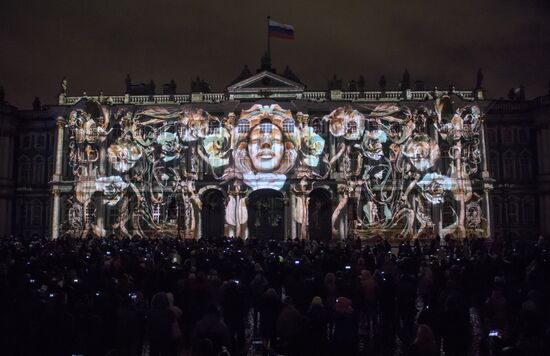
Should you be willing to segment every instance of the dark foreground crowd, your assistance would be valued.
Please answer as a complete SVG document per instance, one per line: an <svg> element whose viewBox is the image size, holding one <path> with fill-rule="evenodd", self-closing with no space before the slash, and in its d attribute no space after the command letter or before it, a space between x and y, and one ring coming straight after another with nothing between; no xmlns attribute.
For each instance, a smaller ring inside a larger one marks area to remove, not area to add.
<svg viewBox="0 0 550 356"><path fill-rule="evenodd" d="M171 355L405 355L550 355L550 308L549 251L545 241L490 242L478 239L441 241L436 237L425 244L406 242L394 249L385 241L367 244L358 240L328 243L309 241L204 240L194 241L127 239L64 239L56 240L7 238L0 241L0 355Z"/></svg>

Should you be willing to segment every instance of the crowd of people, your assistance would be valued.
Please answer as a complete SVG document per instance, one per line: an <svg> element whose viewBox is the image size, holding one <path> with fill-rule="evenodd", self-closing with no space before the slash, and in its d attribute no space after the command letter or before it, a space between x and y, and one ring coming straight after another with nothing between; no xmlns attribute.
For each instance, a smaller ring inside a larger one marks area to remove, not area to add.
<svg viewBox="0 0 550 356"><path fill-rule="evenodd" d="M12 237L0 240L0 355L142 355L161 356L190 355L194 356L227 355L412 355L550 355L550 312L549 248L545 239L503 242L479 239L408 241L392 247L387 241L267 241L231 239L202 239L198 241L102 238L45 240Z"/></svg>

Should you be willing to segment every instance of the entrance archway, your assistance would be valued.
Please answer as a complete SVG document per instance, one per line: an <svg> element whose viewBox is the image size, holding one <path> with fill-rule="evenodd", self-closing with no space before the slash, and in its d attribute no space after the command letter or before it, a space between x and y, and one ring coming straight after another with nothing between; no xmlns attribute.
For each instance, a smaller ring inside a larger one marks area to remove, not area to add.
<svg viewBox="0 0 550 356"><path fill-rule="evenodd" d="M201 215L201 236L204 238L209 238L220 237L224 235L224 218L225 214L224 197L223 193L217 189L209 189L201 195L202 206Z"/></svg>
<svg viewBox="0 0 550 356"><path fill-rule="evenodd" d="M253 238L264 239L284 239L284 198L281 192L271 189L260 189L249 194L248 208L249 216L248 222L249 236Z"/></svg>
<svg viewBox="0 0 550 356"><path fill-rule="evenodd" d="M329 192L325 189L315 189L310 192L309 197L308 213L309 219L308 230L309 238L313 240L327 241L331 239L331 214L332 216L331 197Z"/></svg>

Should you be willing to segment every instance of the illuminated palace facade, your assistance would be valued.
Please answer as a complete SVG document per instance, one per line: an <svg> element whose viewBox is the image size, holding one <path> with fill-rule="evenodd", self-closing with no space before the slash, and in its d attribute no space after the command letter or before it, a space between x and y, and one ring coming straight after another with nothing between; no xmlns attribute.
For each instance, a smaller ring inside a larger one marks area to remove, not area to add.
<svg viewBox="0 0 550 356"><path fill-rule="evenodd" d="M133 86L128 80L126 95L70 96L64 81L58 104L44 107L35 102L34 110L18 110L3 101L0 111L2 159L0 214L4 221L0 235L37 233L55 238L63 236L141 236L197 239L221 236L267 239L297 238L325 240L355 237L425 238L438 234L461 238L472 235L498 238L535 236L549 233L548 212L550 208L549 96L530 100L486 100L479 82L475 90L411 90L407 84L398 91L331 90L310 92L295 78L265 70L242 77L221 93L208 93L204 84L195 81L190 94L176 94L174 83L165 85L164 95L155 95L148 85Z"/></svg>

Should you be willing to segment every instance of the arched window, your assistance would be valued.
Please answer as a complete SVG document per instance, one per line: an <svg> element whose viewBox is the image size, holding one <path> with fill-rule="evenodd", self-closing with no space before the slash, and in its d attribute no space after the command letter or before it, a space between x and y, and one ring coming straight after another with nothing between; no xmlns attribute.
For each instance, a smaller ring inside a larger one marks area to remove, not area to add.
<svg viewBox="0 0 550 356"><path fill-rule="evenodd" d="M451 224L455 222L455 218L456 210L454 207L454 201L449 198L446 198L443 205L442 212L442 216L443 224L446 226Z"/></svg>
<svg viewBox="0 0 550 356"><path fill-rule="evenodd" d="M217 120L213 119L209 121L208 126L208 133L211 134L219 134L220 132L220 122Z"/></svg>
<svg viewBox="0 0 550 356"><path fill-rule="evenodd" d="M380 122L377 120L366 120L365 122L368 126L368 130L372 131L381 129L380 128Z"/></svg>
<svg viewBox="0 0 550 356"><path fill-rule="evenodd" d="M503 209L502 200L499 196L494 196L492 199L493 214L493 219L494 223L496 226L501 225L503 221L502 216L503 218Z"/></svg>
<svg viewBox="0 0 550 356"><path fill-rule="evenodd" d="M44 177L45 163L44 158L40 155L38 155L33 158L33 174L32 178L33 180L33 184L40 184L44 183Z"/></svg>
<svg viewBox="0 0 550 356"><path fill-rule="evenodd" d="M90 124L86 126L86 130L85 132L87 136L94 136L97 132L97 125L94 123L90 123Z"/></svg>
<svg viewBox="0 0 550 356"><path fill-rule="evenodd" d="M20 137L20 142L21 146L23 149L27 149L31 147L31 135L25 135Z"/></svg>
<svg viewBox="0 0 550 356"><path fill-rule="evenodd" d="M520 153L519 158L519 173L520 179L528 179L532 178L531 158L531 154L529 151L525 150Z"/></svg>
<svg viewBox="0 0 550 356"><path fill-rule="evenodd" d="M238 124L237 129L238 133L246 133L249 131L250 127L249 121L245 119L243 119L238 122Z"/></svg>
<svg viewBox="0 0 550 356"><path fill-rule="evenodd" d="M153 204L153 222L158 224L159 222L160 224L161 216L161 205L159 204Z"/></svg>
<svg viewBox="0 0 550 356"><path fill-rule="evenodd" d="M320 134L318 133L323 133L323 127L321 119L317 118L315 118L312 123L312 126L314 133Z"/></svg>
<svg viewBox="0 0 550 356"><path fill-rule="evenodd" d="M291 133L289 132L294 132L295 124L294 120L290 119L285 119L283 123L283 128L284 132Z"/></svg>
<svg viewBox="0 0 550 356"><path fill-rule="evenodd" d="M119 138L122 134L122 129L120 124L119 123L115 123L117 124L114 124L112 130L113 128L112 134L114 138ZM141 129L139 126L137 130L136 128L136 131L141 131ZM139 132L139 135L143 134L141 133L143 132Z"/></svg>
<svg viewBox="0 0 550 356"><path fill-rule="evenodd" d="M522 217L523 223L527 224L531 224L534 223L535 219L535 204L534 197L530 196L527 196L522 199Z"/></svg>
<svg viewBox="0 0 550 356"><path fill-rule="evenodd" d="M87 202L85 213L85 222L88 223L93 223L95 222L96 212L96 208L94 203L93 202L89 202L88 204Z"/></svg>
<svg viewBox="0 0 550 356"><path fill-rule="evenodd" d="M504 127L506 128L502 128L501 131L502 143L506 145L509 145L514 143L514 137L513 133L514 133L513 129L509 127Z"/></svg>
<svg viewBox="0 0 550 356"><path fill-rule="evenodd" d="M490 174L490 176L496 179L500 179L500 164L499 160L500 158L498 152L493 150L489 152L489 158L488 163Z"/></svg>
<svg viewBox="0 0 550 356"><path fill-rule="evenodd" d="M26 207L23 200L18 199L16 203L16 225L19 226L24 226L25 222Z"/></svg>
<svg viewBox="0 0 550 356"><path fill-rule="evenodd" d="M51 218L50 213L50 206L48 202L47 201L44 205L44 211L43 215L44 221L44 225L47 225Z"/></svg>
<svg viewBox="0 0 550 356"><path fill-rule="evenodd" d="M510 197L507 206L508 204L508 220L510 224L514 225L519 223L519 200L517 197L513 196L511 197Z"/></svg>
<svg viewBox="0 0 550 356"><path fill-rule="evenodd" d="M30 183L31 175L31 163L30 159L26 156L21 156L18 160L18 185L25 186L26 186Z"/></svg>
<svg viewBox="0 0 550 356"><path fill-rule="evenodd" d="M46 145L46 136L43 134L41 134L37 136L37 140L36 147L39 148L44 148Z"/></svg>
<svg viewBox="0 0 550 356"><path fill-rule="evenodd" d="M260 127L260 132L265 133L271 133L273 129L273 125L271 123L267 122L264 122L259 125Z"/></svg>
<svg viewBox="0 0 550 356"><path fill-rule="evenodd" d="M503 173L504 179L510 179L512 180L516 178L515 161L515 155L516 154L511 151L506 151L503 155Z"/></svg>
<svg viewBox="0 0 550 356"><path fill-rule="evenodd" d="M42 206L41 202L37 200L33 200L31 203L31 225L34 227L43 225L42 224Z"/></svg>
<svg viewBox="0 0 550 356"><path fill-rule="evenodd" d="M118 207L114 206L111 206L109 209L109 221L110 227L118 223L119 214L119 210Z"/></svg>
<svg viewBox="0 0 550 356"><path fill-rule="evenodd" d="M497 129L493 128L488 128L487 131L488 143L491 144L497 144L498 140Z"/></svg>
<svg viewBox="0 0 550 356"><path fill-rule="evenodd" d="M49 156L47 159L47 177L46 177L49 182L52 178L53 174L53 163L54 159L53 156Z"/></svg>
<svg viewBox="0 0 550 356"><path fill-rule="evenodd" d="M529 129L525 128L518 128L517 132L518 134L518 142L523 145L525 145L529 144Z"/></svg>
<svg viewBox="0 0 550 356"><path fill-rule="evenodd" d="M31 201L25 201L25 205L24 214L25 212L24 219L24 226L21 227L21 229L25 229L26 226L30 226L31 225L32 209L32 205Z"/></svg>

